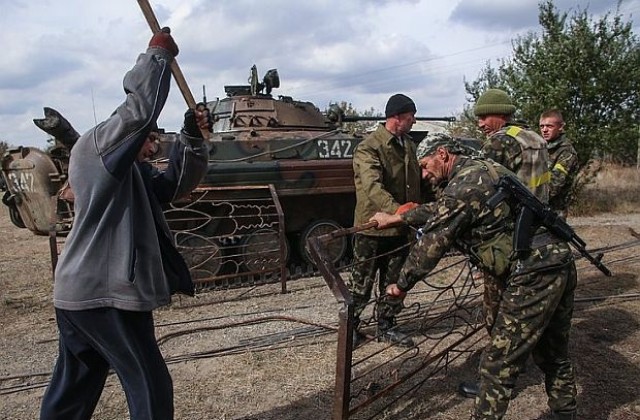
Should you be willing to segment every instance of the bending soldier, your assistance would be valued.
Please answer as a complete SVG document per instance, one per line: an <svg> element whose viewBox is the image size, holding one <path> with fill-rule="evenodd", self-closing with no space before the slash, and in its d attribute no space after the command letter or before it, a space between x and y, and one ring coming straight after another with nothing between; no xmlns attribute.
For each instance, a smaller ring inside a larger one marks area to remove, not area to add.
<svg viewBox="0 0 640 420"><path fill-rule="evenodd" d="M530 354L544 374L549 406L556 419L574 419L576 411L576 388L573 367L568 355L569 334L577 276L572 252L568 244L548 232L539 229L533 238L530 253L516 257L513 252L513 240L515 213L504 200L494 208L486 202L497 193L496 184L501 174L511 173L496 162L465 157L457 142L449 138L432 145L426 156L420 161L423 177L433 185L446 184L436 204L426 204L400 215L377 213L370 219L377 222L379 229L406 224L422 226L424 233L412 248L396 283L387 286L387 294L401 298L432 271L446 252L453 247L466 254L484 274L485 288L496 282L502 292L491 313L496 313L490 332L490 342L484 350L479 369L481 379L472 419L501 419L505 414L517 379Z"/></svg>

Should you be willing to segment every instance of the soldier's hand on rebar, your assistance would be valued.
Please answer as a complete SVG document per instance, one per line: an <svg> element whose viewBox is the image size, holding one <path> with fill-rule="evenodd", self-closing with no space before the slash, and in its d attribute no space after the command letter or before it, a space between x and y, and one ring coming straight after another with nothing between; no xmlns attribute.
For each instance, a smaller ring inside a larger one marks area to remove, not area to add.
<svg viewBox="0 0 640 420"><path fill-rule="evenodd" d="M398 288L397 284L394 283L389 285L386 288L386 294L390 296L401 298L405 297L407 293L403 291Z"/></svg>
<svg viewBox="0 0 640 420"><path fill-rule="evenodd" d="M400 215L392 215L382 212L376 212L369 220L369 222L377 222L376 229L384 229L392 226L399 225L403 223L403 221Z"/></svg>

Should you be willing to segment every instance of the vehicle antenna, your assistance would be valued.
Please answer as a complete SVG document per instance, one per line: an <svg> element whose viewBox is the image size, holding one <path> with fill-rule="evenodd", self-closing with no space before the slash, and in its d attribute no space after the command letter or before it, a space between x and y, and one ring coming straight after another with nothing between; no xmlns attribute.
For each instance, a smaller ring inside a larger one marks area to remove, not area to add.
<svg viewBox="0 0 640 420"><path fill-rule="evenodd" d="M91 88L91 95L93 112L94 120L94 125L97 125L97 118L96 113L95 100L94 95L93 88Z"/></svg>

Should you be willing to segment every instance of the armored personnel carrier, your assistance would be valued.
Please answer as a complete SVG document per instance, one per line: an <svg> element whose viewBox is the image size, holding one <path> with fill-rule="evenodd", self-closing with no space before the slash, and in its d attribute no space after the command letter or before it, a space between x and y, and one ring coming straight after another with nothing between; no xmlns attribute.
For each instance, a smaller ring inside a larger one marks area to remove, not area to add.
<svg viewBox="0 0 640 420"><path fill-rule="evenodd" d="M225 98L205 102L214 119L213 133L210 139L209 170L203 181L189 198L166 207L165 213L179 250L187 261L196 283L206 288L227 288L281 281L284 289L286 280L314 273L314 267L305 245L309 237L352 225L355 202L352 162L353 151L364 136L343 129L343 123L372 118L347 118L339 107L332 105L327 113L321 112L314 104L283 96L274 97L271 92L281 84L277 71L270 69L260 81L253 65L247 85L225 86ZM45 108L45 119L33 121L56 139L56 147L48 155L34 148L21 148L9 152L2 161L2 172L7 183L4 201L9 207L14 223L38 233L63 236L72 224L72 206L56 193L64 186L69 153L78 135L65 118L50 108ZM351 247L347 236L335 242L327 254L336 265L348 262ZM170 144L176 140L177 133L164 132L153 163L161 169L166 163ZM52 261L56 261L58 247L52 246ZM445 118L418 118L422 120L452 120Z"/></svg>

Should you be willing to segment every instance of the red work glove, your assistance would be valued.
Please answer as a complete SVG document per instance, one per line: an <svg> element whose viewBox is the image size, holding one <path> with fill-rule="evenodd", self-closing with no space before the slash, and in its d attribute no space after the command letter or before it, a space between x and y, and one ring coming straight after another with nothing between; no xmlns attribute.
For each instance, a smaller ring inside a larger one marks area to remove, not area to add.
<svg viewBox="0 0 640 420"><path fill-rule="evenodd" d="M405 213L410 210L415 209L413 208L419 207L419 204L412 202L409 202L402 204L395 212L396 215L401 215Z"/></svg>
<svg viewBox="0 0 640 420"><path fill-rule="evenodd" d="M161 48L167 51L175 57L179 52L179 48L170 34L170 28L164 27L158 32L154 34L149 43L149 47L154 47Z"/></svg>

